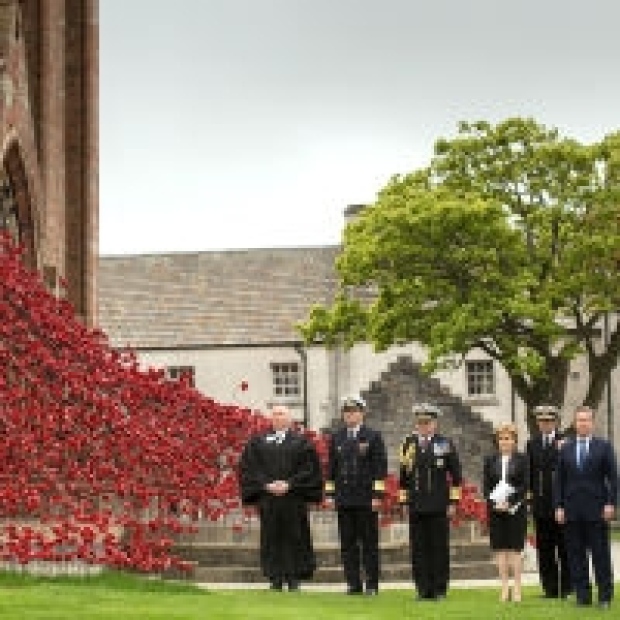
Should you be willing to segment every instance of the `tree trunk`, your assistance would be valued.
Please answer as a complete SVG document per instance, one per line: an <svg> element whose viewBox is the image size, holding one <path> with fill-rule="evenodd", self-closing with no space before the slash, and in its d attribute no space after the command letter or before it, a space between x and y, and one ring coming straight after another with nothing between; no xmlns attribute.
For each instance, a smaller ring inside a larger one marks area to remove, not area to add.
<svg viewBox="0 0 620 620"><path fill-rule="evenodd" d="M524 402L526 407L526 421L530 435L536 432L537 428L533 411L536 406L544 404L554 405L561 410L564 402L569 369L569 361L565 359L549 356L546 374L533 380L522 376L512 376L513 384L515 391Z"/></svg>
<svg viewBox="0 0 620 620"><path fill-rule="evenodd" d="M609 316L605 321L605 327L603 335L604 343L603 341L604 349L600 356L593 353L588 356L589 370L589 386L583 403L593 408L597 408L601 403L605 387L611 379L612 370L617 366L620 353L620 322L616 317L616 324L613 332L609 333Z"/></svg>

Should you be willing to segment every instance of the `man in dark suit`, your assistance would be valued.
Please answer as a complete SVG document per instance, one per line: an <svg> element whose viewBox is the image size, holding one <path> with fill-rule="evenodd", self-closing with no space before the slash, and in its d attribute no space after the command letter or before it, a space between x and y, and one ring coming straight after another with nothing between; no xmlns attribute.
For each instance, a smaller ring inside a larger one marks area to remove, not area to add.
<svg viewBox="0 0 620 620"><path fill-rule="evenodd" d="M399 455L400 463L399 485L401 502L407 504L409 512L409 531L412 569L418 600L437 600L446 596L449 582L449 518L454 516L460 496L462 476L460 460L452 440L437 432L437 421L440 411L435 405L420 402L412 407L415 418L415 432L408 435L401 444Z"/></svg>
<svg viewBox="0 0 620 620"><path fill-rule="evenodd" d="M617 498L617 479L618 475L614 451L609 441L593 436L594 424L594 410L581 405L576 411L574 418L575 438L565 443L560 450L554 494L557 521L565 526L565 541L572 582L578 605L592 605L592 595L589 570L588 554L591 555L597 585L599 606L604 609L609 608L613 595L613 576L611 558L609 523L614 517Z"/></svg>
<svg viewBox="0 0 620 620"><path fill-rule="evenodd" d="M534 410L539 433L527 441L526 452L528 457L530 478L529 485L531 494L530 503L534 520L539 575L544 597L550 598L565 598L572 591L564 540L564 527L556 521L552 493L552 485L556 472L558 453L565 439L563 433L558 429L559 411L556 407L548 405L539 405Z"/></svg>
<svg viewBox="0 0 620 620"><path fill-rule="evenodd" d="M341 409L345 425L333 434L330 441L327 479L325 483L325 493L328 503L336 507L342 559L348 594L360 594L364 592L362 580L361 564L363 565L365 582L365 594L378 595L379 579L379 531L378 514L385 489L385 479L387 475L387 456L384 442L380 433L362 424L367 404L359 397L348 397L343 400Z"/></svg>

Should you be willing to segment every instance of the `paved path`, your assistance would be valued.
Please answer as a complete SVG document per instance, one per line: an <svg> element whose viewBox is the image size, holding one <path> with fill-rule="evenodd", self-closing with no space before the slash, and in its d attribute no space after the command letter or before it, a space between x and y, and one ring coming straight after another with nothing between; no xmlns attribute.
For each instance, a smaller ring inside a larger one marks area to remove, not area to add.
<svg viewBox="0 0 620 620"><path fill-rule="evenodd" d="M266 583L199 583L199 587L212 590L259 589L266 589ZM451 588L499 587L499 579L486 579L482 580L453 580L449 583ZM303 583L302 590L312 592L344 592L344 583L325 584L313 583ZM614 570L615 581L620 583L620 542L612 542L612 559ZM382 582L379 586L384 590L402 590L413 589L412 582L406 581L404 582ZM538 575L533 569L523 574L523 585L539 585Z"/></svg>

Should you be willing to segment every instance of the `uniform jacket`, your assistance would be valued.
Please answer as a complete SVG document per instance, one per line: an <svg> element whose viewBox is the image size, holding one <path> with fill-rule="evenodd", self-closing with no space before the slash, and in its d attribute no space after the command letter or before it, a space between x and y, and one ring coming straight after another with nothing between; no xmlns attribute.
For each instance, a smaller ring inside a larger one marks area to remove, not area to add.
<svg viewBox="0 0 620 620"><path fill-rule="evenodd" d="M423 451L420 446L417 434L413 433L407 436L401 445L399 453L400 465L400 473L399 477L401 502L408 503L412 511L422 513L444 513L451 501L455 502L460 499L460 488L462 477L460 460L454 445L450 439L438 434L433 435L427 448Z"/></svg>
<svg viewBox="0 0 620 620"><path fill-rule="evenodd" d="M332 435L329 442L329 453L327 479L325 483L325 495L335 499L336 508L345 507L357 507L370 506L373 498L379 498L383 496L385 489L385 479L387 475L387 457L385 445L381 434L365 425L361 425L355 439L349 439L346 427L341 428Z"/></svg>
<svg viewBox="0 0 620 620"><path fill-rule="evenodd" d="M580 469L577 464L577 439L566 441L560 450L557 469L556 483L554 487L554 504L556 508L564 508L566 521L576 520L597 521L601 520L604 505L617 505L617 479L618 475L615 454L610 442L602 438L592 437L590 441L587 455Z"/></svg>
<svg viewBox="0 0 620 620"><path fill-rule="evenodd" d="M509 506L513 507L519 505L523 505L527 498L528 494L530 480L528 458L524 453L516 452L511 455L508 465L506 478L506 482L514 487L515 491L508 499ZM502 470L502 459L498 452L486 457L484 461L483 476L483 494L488 503L490 503L489 496L497 484L501 480Z"/></svg>
<svg viewBox="0 0 620 620"><path fill-rule="evenodd" d="M554 479L556 475L560 444L565 439L565 435L561 432L556 430L554 436L554 440L551 445L547 447L543 446L543 436L539 434L527 441L526 452L528 457L530 478L529 485L531 496L530 500L532 508L532 513L535 518L541 518L554 519L553 489Z"/></svg>

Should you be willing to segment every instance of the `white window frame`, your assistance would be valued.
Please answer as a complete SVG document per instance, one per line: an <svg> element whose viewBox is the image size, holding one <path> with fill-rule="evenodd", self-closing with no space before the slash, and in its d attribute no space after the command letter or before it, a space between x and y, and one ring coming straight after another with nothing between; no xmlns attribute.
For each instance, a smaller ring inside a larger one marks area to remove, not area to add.
<svg viewBox="0 0 620 620"><path fill-rule="evenodd" d="M467 396L470 398L487 397L496 395L496 384L495 365L493 360L485 359L474 359L465 361L465 373Z"/></svg>
<svg viewBox="0 0 620 620"><path fill-rule="evenodd" d="M301 364L297 361L279 361L270 363L272 378L272 389L274 398L279 399L296 399L302 396L301 389Z"/></svg>

